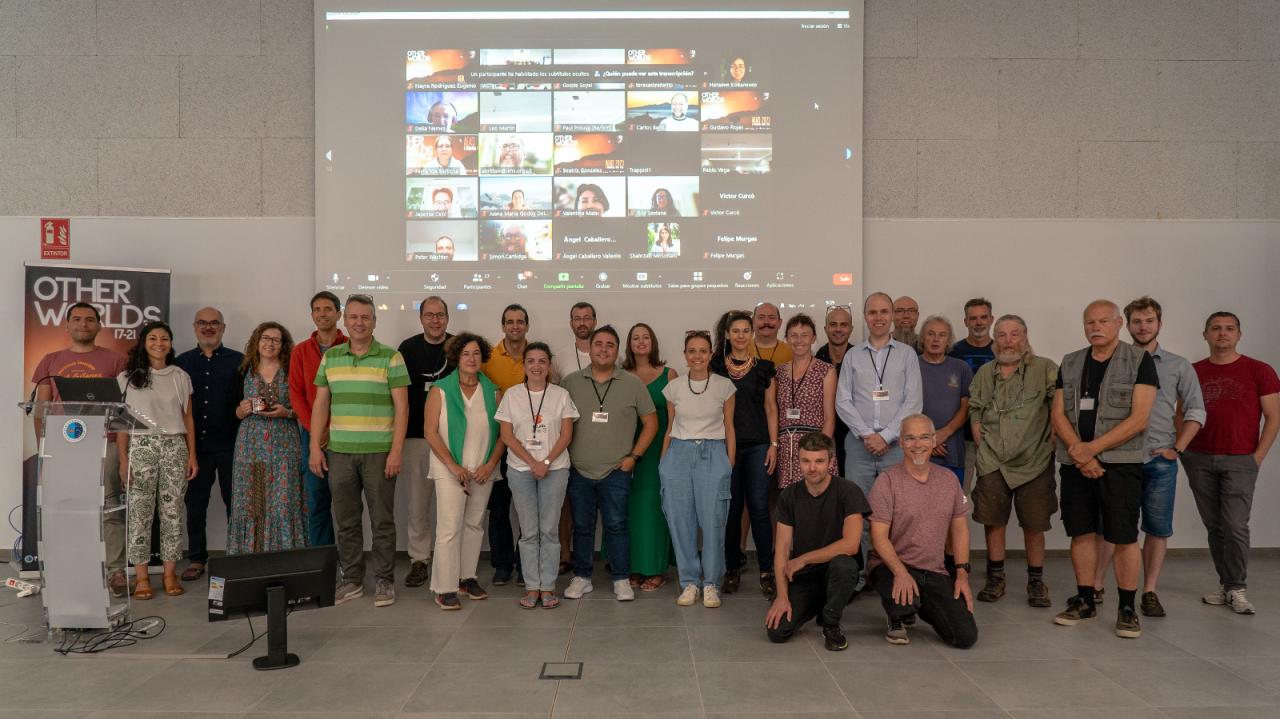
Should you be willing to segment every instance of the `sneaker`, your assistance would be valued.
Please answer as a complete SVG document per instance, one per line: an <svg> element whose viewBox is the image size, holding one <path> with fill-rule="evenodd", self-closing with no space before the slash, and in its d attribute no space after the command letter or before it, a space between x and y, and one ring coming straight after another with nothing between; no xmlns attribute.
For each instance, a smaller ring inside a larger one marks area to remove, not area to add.
<svg viewBox="0 0 1280 719"><path fill-rule="evenodd" d="M740 582L740 573L737 571L727 571L722 584L721 589L724 594L732 594L739 590Z"/></svg>
<svg viewBox="0 0 1280 719"><path fill-rule="evenodd" d="M496 568L493 578L492 584L496 586L504 586L510 582L513 574L513 568Z"/></svg>
<svg viewBox="0 0 1280 719"><path fill-rule="evenodd" d="M1100 605L1103 603L1105 588L1099 588L1094 590L1094 602L1095 606Z"/></svg>
<svg viewBox="0 0 1280 719"><path fill-rule="evenodd" d="M486 591L479 584L475 577L466 579L460 581L459 586L459 593L466 596L472 600L482 600L487 599L488 595Z"/></svg>
<svg viewBox="0 0 1280 719"><path fill-rule="evenodd" d="M762 573L760 577L760 586L762 593L767 601L773 601L776 595L776 583L772 574L766 573Z"/></svg>
<svg viewBox="0 0 1280 719"><path fill-rule="evenodd" d="M395 602L395 593L393 581L385 579L377 579L375 586L375 590L374 607L381 607L392 606Z"/></svg>
<svg viewBox="0 0 1280 719"><path fill-rule="evenodd" d="M1224 586L1220 586L1217 590L1213 591L1202 596L1202 602L1206 604L1217 606L1225 605L1227 602L1227 593Z"/></svg>
<svg viewBox="0 0 1280 719"><path fill-rule="evenodd" d="M682 606L691 606L698 600L699 591L697 585L686 585L683 589L676 601L677 605Z"/></svg>
<svg viewBox="0 0 1280 719"><path fill-rule="evenodd" d="M1226 600L1231 609L1237 614L1250 615L1255 614L1255 610L1252 604L1248 601L1244 587L1237 589L1226 591Z"/></svg>
<svg viewBox="0 0 1280 719"><path fill-rule="evenodd" d="M430 565L428 561L416 561L411 564L410 571L404 581L405 587L419 587L425 584L429 577L430 569Z"/></svg>
<svg viewBox="0 0 1280 719"><path fill-rule="evenodd" d="M633 601L636 597L628 579L619 579L612 582L614 595L617 601Z"/></svg>
<svg viewBox="0 0 1280 719"><path fill-rule="evenodd" d="M351 582L344 582L339 585L335 591L335 606L339 605L363 596L364 590L362 585Z"/></svg>
<svg viewBox="0 0 1280 719"><path fill-rule="evenodd" d="M436 595L435 602L442 610L450 611L453 610L461 610L462 607L457 593L451 592Z"/></svg>
<svg viewBox="0 0 1280 719"><path fill-rule="evenodd" d="M714 586L706 586L703 590L703 606L706 608L717 608L721 606L721 601L718 588Z"/></svg>
<svg viewBox="0 0 1280 719"><path fill-rule="evenodd" d="M1047 585L1039 578L1028 580L1027 589L1027 601L1029 606L1037 608L1047 608L1053 606Z"/></svg>
<svg viewBox="0 0 1280 719"><path fill-rule="evenodd" d="M976 597L979 601L988 602L996 602L1003 596L1006 590L1006 583L1004 574L987 574L985 586L979 592Z"/></svg>
<svg viewBox="0 0 1280 719"><path fill-rule="evenodd" d="M1137 613L1130 607L1120 607L1115 626L1115 632L1118 637L1127 638L1138 638L1141 634L1140 624Z"/></svg>
<svg viewBox="0 0 1280 719"><path fill-rule="evenodd" d="M116 598L123 598L129 593L129 584L124 571L117 571L112 573L108 580L108 584L111 595Z"/></svg>
<svg viewBox="0 0 1280 719"><path fill-rule="evenodd" d="M1143 616L1152 617L1166 617L1166 612L1159 600L1156 593L1150 591L1142 593L1140 605L1141 612Z"/></svg>
<svg viewBox="0 0 1280 719"><path fill-rule="evenodd" d="M842 651L848 648L848 642L839 625L823 626L822 631L824 639L824 646L829 651Z"/></svg>
<svg viewBox="0 0 1280 719"><path fill-rule="evenodd" d="M885 640L891 644L898 645L908 645L910 641L904 622L900 619L889 618L887 629L885 636Z"/></svg>
<svg viewBox="0 0 1280 719"><path fill-rule="evenodd" d="M576 600L593 591L592 581L589 578L574 576L563 594L564 597Z"/></svg>
<svg viewBox="0 0 1280 719"><path fill-rule="evenodd" d="M1096 618L1097 614L1096 607L1089 607L1080 596L1076 595L1068 599L1067 608L1054 618L1054 623L1063 626L1073 626L1083 621Z"/></svg>

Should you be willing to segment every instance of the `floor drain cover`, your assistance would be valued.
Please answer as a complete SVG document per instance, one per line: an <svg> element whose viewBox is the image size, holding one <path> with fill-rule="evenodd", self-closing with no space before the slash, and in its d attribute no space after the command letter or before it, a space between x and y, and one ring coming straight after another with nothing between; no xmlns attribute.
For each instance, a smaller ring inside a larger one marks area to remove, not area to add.
<svg viewBox="0 0 1280 719"><path fill-rule="evenodd" d="M568 680L581 679L583 667L583 662L547 662L543 664L541 673L538 679L559 680Z"/></svg>

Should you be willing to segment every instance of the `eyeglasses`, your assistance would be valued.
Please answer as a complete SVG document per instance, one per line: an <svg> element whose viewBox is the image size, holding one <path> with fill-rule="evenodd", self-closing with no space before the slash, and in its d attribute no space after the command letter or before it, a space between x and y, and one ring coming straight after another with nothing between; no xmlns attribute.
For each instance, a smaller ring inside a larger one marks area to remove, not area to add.
<svg viewBox="0 0 1280 719"><path fill-rule="evenodd" d="M894 315L901 315L912 314L919 315L919 309L917 308L894 308Z"/></svg>
<svg viewBox="0 0 1280 719"><path fill-rule="evenodd" d="M282 345L283 341L282 338L273 337L267 336L262 336L259 340L260 343L264 343L270 345Z"/></svg>
<svg viewBox="0 0 1280 719"><path fill-rule="evenodd" d="M447 319L448 314L444 312L423 312L421 315L422 318L430 320L438 320Z"/></svg>
<svg viewBox="0 0 1280 719"><path fill-rule="evenodd" d="M223 322L219 320L196 320L195 323L196 327L203 328L217 328L223 326Z"/></svg>

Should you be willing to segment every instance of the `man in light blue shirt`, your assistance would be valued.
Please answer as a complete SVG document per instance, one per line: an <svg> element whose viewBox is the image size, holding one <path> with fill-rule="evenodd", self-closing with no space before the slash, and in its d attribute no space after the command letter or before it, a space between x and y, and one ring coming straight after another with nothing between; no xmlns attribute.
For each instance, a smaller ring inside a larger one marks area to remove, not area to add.
<svg viewBox="0 0 1280 719"><path fill-rule="evenodd" d="M870 335L867 340L852 347L846 352L838 383L836 403L837 414L851 430L845 442L846 454L845 475L868 495L879 474L904 460L898 441L901 422L905 417L921 412L923 406L921 374L917 355L914 348L892 339L893 321L893 300L888 294L878 292L869 295L864 303L864 319ZM860 548L863 560L869 543L868 531L866 526Z"/></svg>
<svg viewBox="0 0 1280 719"><path fill-rule="evenodd" d="M1156 364L1160 385L1149 417L1145 450L1148 458L1143 467L1141 527L1146 536L1143 546L1144 581L1140 609L1144 616L1163 617L1166 613L1156 594L1157 584L1167 550L1168 539L1173 533L1174 500L1177 476L1177 460L1203 425L1207 415L1200 385L1194 369L1188 360L1167 350L1157 342L1162 320L1162 308L1156 300L1144 295L1123 308L1128 330L1136 345L1151 354ZM1102 541L1098 546L1100 560L1093 585L1100 594L1114 545Z"/></svg>

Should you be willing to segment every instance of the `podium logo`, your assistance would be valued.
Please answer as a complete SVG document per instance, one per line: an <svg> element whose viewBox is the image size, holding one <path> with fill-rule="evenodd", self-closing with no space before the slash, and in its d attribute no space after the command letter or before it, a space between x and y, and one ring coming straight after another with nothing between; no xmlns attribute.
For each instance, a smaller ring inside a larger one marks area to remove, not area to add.
<svg viewBox="0 0 1280 719"><path fill-rule="evenodd" d="M85 424L82 420L75 418L71 418L63 425L62 432L64 438L67 442L74 443L81 441L85 437L87 429Z"/></svg>

